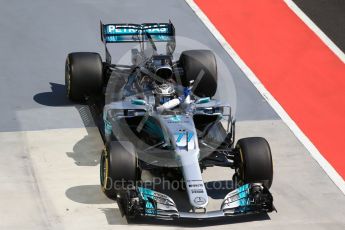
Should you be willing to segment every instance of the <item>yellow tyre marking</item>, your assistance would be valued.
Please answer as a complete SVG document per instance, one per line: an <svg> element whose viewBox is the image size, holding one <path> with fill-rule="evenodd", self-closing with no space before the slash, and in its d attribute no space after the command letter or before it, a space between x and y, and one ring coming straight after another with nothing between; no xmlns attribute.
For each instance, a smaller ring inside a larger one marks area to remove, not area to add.
<svg viewBox="0 0 345 230"><path fill-rule="evenodd" d="M241 164L240 168L241 172L241 178L242 176L241 180L243 180L240 182L244 183L244 164L243 166L244 162L243 164L244 161L242 150L240 146L238 145L236 146L239 150L241 160Z"/></svg>
<svg viewBox="0 0 345 230"><path fill-rule="evenodd" d="M107 186L107 182L109 177L109 165L108 156L107 158L108 154L106 148L104 148L104 152L105 160L104 165L105 163L105 175L103 179L103 184L102 189L104 192Z"/></svg>

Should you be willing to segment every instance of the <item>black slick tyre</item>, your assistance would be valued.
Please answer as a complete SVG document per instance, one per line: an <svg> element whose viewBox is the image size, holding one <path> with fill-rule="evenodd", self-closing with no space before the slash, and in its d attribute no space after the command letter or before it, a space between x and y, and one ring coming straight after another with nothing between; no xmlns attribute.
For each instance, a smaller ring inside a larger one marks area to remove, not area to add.
<svg viewBox="0 0 345 230"><path fill-rule="evenodd" d="M239 181L243 184L250 183L262 183L266 188L270 188L272 184L273 178L273 165L271 152L270 147L268 143L264 138L260 137L250 137L248 138L244 138L239 140L236 145L237 153L236 157L237 171Z"/></svg>
<svg viewBox="0 0 345 230"><path fill-rule="evenodd" d="M101 92L103 84L103 70L102 59L98 53L82 52L68 54L65 65L65 82L67 94L67 97L72 101L80 103L84 102L86 96L97 94Z"/></svg>
<svg viewBox="0 0 345 230"><path fill-rule="evenodd" d="M115 199L118 191L126 189L129 186L135 185L139 178L139 173L137 158L134 145L130 142L126 141L113 141L106 145L106 146L102 153L101 157L100 166L100 179L102 190L108 198Z"/></svg>
<svg viewBox="0 0 345 230"><path fill-rule="evenodd" d="M208 50L190 50L182 52L179 60L179 64L183 69L184 74L180 78L181 84L185 87L189 87L190 81L194 81L192 90L195 95L199 97L212 97L215 95L217 88L217 66L216 59L212 51ZM178 84L180 79L177 79Z"/></svg>

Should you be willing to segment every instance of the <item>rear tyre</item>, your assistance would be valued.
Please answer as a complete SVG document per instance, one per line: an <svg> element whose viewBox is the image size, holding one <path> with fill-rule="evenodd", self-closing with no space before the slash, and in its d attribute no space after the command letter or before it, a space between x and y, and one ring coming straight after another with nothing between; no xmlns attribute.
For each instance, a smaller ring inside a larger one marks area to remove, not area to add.
<svg viewBox="0 0 345 230"><path fill-rule="evenodd" d="M273 178L273 168L272 157L270 147L268 143L264 138L260 137L252 137L248 138L244 138L239 140L236 145L237 153L235 160L237 167L237 173L238 179L241 184L252 183L262 183L266 188L270 188L272 184Z"/></svg>
<svg viewBox="0 0 345 230"><path fill-rule="evenodd" d="M208 50L190 50L182 52L180 57L179 62L183 69L184 73L181 77L181 83L184 87L188 87L190 85L190 81L194 79L194 84L192 90L195 95L199 97L212 97L215 95L217 88L217 66L216 59L212 51Z"/></svg>
<svg viewBox="0 0 345 230"><path fill-rule="evenodd" d="M80 52L76 53L72 53L68 54L65 65L65 81L67 96L70 100L81 103L84 102L86 96L97 94L101 92L103 84L103 70L102 59L98 53Z"/></svg>
<svg viewBox="0 0 345 230"><path fill-rule="evenodd" d="M106 147L103 151L101 156L100 167L100 180L102 189L105 194L108 198L115 199L118 192L127 188L128 186L135 185L139 178L139 172L137 158L135 149L134 145L130 142L126 141L111 141Z"/></svg>

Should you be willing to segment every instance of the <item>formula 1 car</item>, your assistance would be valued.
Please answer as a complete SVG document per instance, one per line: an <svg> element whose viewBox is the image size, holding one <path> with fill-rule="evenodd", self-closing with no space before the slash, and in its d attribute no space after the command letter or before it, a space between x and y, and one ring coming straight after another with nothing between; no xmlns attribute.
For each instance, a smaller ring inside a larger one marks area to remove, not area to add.
<svg viewBox="0 0 345 230"><path fill-rule="evenodd" d="M263 137L251 137L238 140L235 146L235 121L231 113L231 107L214 98L217 88L217 65L215 55L209 50L190 50L182 52L178 60L174 60L173 55L175 48L175 30L172 23L119 24L104 24L100 23L101 39L105 47L105 59L104 63L99 54L83 52L69 54L66 61L65 79L68 99L88 104L105 144L100 161L100 181L102 189L106 196L116 200L123 216L129 217L148 216L162 219L191 218L203 219L253 213L270 212L274 210L273 197L269 191L273 178L273 168L271 152L268 142ZM235 170L232 178L225 175L225 179L230 178L234 186L224 198L219 210L207 211L208 196L201 172L211 166L226 167ZM187 211L180 211L174 200L167 195L147 187L142 183L141 176L143 171L148 171L157 176L180 181L184 187L176 192L186 192L191 209ZM107 43L137 42L138 47L131 50L132 65L112 64ZM157 51L163 47L164 52Z"/></svg>

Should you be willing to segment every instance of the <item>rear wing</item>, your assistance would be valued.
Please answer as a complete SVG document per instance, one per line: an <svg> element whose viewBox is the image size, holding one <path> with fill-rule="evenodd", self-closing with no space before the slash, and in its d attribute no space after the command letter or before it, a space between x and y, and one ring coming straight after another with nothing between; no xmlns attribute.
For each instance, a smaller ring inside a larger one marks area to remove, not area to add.
<svg viewBox="0 0 345 230"><path fill-rule="evenodd" d="M141 42L148 41L149 37L155 42L165 42L174 41L175 31L173 24L171 22L167 23L155 23L133 24L103 24L101 21L100 25L101 33L101 39L103 43L114 43L137 42Z"/></svg>

